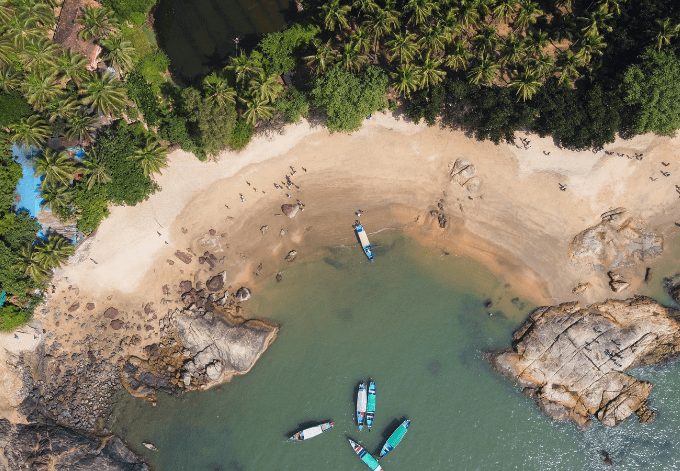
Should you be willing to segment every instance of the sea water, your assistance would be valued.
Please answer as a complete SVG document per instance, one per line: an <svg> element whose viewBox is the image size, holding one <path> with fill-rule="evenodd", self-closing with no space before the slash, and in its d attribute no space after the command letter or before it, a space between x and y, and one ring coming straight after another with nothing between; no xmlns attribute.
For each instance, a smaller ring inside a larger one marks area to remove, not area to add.
<svg viewBox="0 0 680 471"><path fill-rule="evenodd" d="M377 456L385 439L405 416L413 421L403 443L380 462L386 471L447 470L576 470L607 469L600 452L607 450L618 470L680 470L680 421L679 368L677 363L634 372L655 384L650 403L659 411L655 423L643 425L634 418L611 430L596 424L584 432L569 424L553 422L539 411L533 402L491 368L484 353L510 345L512 331L519 326L533 306L513 294L513 287L497 279L481 265L435 248L423 248L408 240L379 237L375 263L368 263L358 247L333 248L319 261L289 265L282 282L263 286L248 303L251 314L278 322L281 334L249 374L212 390L186 394L180 397L159 396L157 406L122 394L110 426L158 470L218 470L229 471L316 470L341 471L366 469L349 447L347 436L359 442ZM377 412L373 430L358 432L354 422L356 384L371 377L377 384ZM289 443L286 438L301 426L333 419L336 428L307 442ZM156 444L158 452L149 451L141 445L145 441Z"/></svg>

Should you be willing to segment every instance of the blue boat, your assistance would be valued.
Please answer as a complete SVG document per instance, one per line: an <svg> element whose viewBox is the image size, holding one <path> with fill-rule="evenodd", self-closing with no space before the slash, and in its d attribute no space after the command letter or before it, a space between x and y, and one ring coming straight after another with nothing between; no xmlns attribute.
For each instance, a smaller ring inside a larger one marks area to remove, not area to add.
<svg viewBox="0 0 680 471"><path fill-rule="evenodd" d="M355 232L361 244L363 250L369 261L373 261L374 257L371 245L368 239L366 232L361 224L357 220L354 225Z"/></svg>
<svg viewBox="0 0 680 471"><path fill-rule="evenodd" d="M380 458L385 456L395 448L402 441L406 434L410 425L411 421L406 418L389 437L384 445L381 450L380 454Z"/></svg>
<svg viewBox="0 0 680 471"><path fill-rule="evenodd" d="M376 390L376 386L374 381L369 380L368 395L367 399L366 418L366 424L369 431L372 428L375 415L376 407L376 397L377 399Z"/></svg>

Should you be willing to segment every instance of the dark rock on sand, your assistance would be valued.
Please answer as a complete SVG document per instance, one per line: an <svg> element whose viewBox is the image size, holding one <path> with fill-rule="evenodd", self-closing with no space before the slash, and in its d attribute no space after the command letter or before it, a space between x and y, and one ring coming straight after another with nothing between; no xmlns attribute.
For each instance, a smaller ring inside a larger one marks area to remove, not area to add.
<svg viewBox="0 0 680 471"><path fill-rule="evenodd" d="M222 273L212 277L206 282L206 286L208 290L213 292L218 291L223 289L224 285L224 273Z"/></svg>
<svg viewBox="0 0 680 471"><path fill-rule="evenodd" d="M101 438L89 436L49 422L45 423L13 424L0 418L0 468L15 471L31 470L42 471L147 471L147 465L129 449L116 436Z"/></svg>
<svg viewBox="0 0 680 471"><path fill-rule="evenodd" d="M235 298L237 302L240 302L247 301L251 296L251 292L249 288L245 287L241 287L236 291Z"/></svg>
<svg viewBox="0 0 680 471"><path fill-rule="evenodd" d="M112 307L108 307L104 312L104 317L110 319L114 319L118 317L119 317L119 312L116 308Z"/></svg>
<svg viewBox="0 0 680 471"><path fill-rule="evenodd" d="M175 256L180 260L186 264L190 264L192 261L192 256L184 252L178 250L175 252Z"/></svg>
<svg viewBox="0 0 680 471"><path fill-rule="evenodd" d="M114 330L119 330L123 328L124 326L124 322L119 319L112 319L110 323L110 327Z"/></svg>
<svg viewBox="0 0 680 471"><path fill-rule="evenodd" d="M680 272L670 277L664 278L664 285L669 295L673 298L675 302L680 304Z"/></svg>
<svg viewBox="0 0 680 471"><path fill-rule="evenodd" d="M492 354L492 363L501 373L516 381L526 394L534 398L545 413L557 420L571 420L582 426L587 426L593 416L607 426L615 426L632 414L636 414L642 422L652 420L655 412L648 408L648 398L653 385L626 374L627 369L661 362L677 355L680 351L680 323L676 318L678 311L662 306L650 298L636 297L626 300L612 300L582 308L577 302L537 308L513 335L512 349Z"/></svg>
<svg viewBox="0 0 680 471"><path fill-rule="evenodd" d="M292 250L288 252L285 258L285 261L291 262L295 260L298 254L299 253L295 250Z"/></svg>

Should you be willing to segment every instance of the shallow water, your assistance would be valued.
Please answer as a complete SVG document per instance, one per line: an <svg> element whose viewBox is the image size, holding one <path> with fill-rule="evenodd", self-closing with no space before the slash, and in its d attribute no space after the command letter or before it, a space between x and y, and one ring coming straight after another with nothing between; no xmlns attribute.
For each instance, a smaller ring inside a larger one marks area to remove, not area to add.
<svg viewBox="0 0 680 471"><path fill-rule="evenodd" d="M439 470L542 470L611 469L603 464L599 450L608 449L618 469L679 469L680 411L678 364L648 369L639 373L655 383L652 405L660 410L656 422L645 426L632 419L614 430L595 425L585 433L568 424L555 424L540 413L533 402L490 369L483 352L509 344L510 335L531 308L478 264L432 249L425 249L403 239L381 240L374 264L368 264L357 247L333 249L321 261L294 265L285 273L283 282L261 289L251 301L252 313L281 323L280 336L250 373L218 388L181 397L160 396L157 407L122 394L111 426L159 470L365 470L350 448L345 437L357 439L372 452L377 452L399 418L412 418L411 428L400 446L380 462L387 471ZM378 404L374 431L358 433L353 423L355 385L371 375L377 382ZM299 424L333 418L337 426L330 432L305 443L286 443L286 438ZM160 450L155 453L142 448L141 441L153 441ZM487 298L494 303L488 310L483 304Z"/></svg>
<svg viewBox="0 0 680 471"><path fill-rule="evenodd" d="M255 44L257 35L278 30L284 25L291 9L289 0L160 0L154 12L154 25L159 42L170 59L172 72L184 81L190 81L224 64L227 57L235 52L236 48L233 38L240 37L239 46L248 48Z"/></svg>

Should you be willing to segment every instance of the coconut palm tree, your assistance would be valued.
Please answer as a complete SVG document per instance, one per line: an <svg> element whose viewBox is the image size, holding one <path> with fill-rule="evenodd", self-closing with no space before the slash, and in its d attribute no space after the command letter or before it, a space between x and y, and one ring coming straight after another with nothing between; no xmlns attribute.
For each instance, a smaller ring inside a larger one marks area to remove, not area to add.
<svg viewBox="0 0 680 471"><path fill-rule="evenodd" d="M567 85L572 83L578 79L581 75L580 68L583 64L577 55L570 49L559 55L558 60L558 67L559 75L558 82L562 85Z"/></svg>
<svg viewBox="0 0 680 471"><path fill-rule="evenodd" d="M656 21L659 27L659 30L656 36L656 46L658 50L666 46L670 45L671 41L680 33L680 24L673 24L670 18L665 18L663 19L657 19Z"/></svg>
<svg viewBox="0 0 680 471"><path fill-rule="evenodd" d="M514 14L517 6L518 2L517 0L499 0L493 8L492 12L494 17L499 21L506 23L510 20Z"/></svg>
<svg viewBox="0 0 680 471"><path fill-rule="evenodd" d="M315 53L304 58L309 66L314 68L321 72L325 72L326 69L337 60L338 56L337 51L333 47L330 40L323 43L317 39L315 39L313 44L315 51Z"/></svg>
<svg viewBox="0 0 680 471"><path fill-rule="evenodd" d="M538 18L543 15L543 12L538 4L532 0L519 0L519 7L513 25L516 31L524 30L529 26L536 23Z"/></svg>
<svg viewBox="0 0 680 471"><path fill-rule="evenodd" d="M349 23L348 16L351 10L350 6L341 4L340 0L332 0L323 2L320 8L324 24L327 30L331 31L335 31L337 27L345 28L349 28Z"/></svg>
<svg viewBox="0 0 680 471"><path fill-rule="evenodd" d="M359 27L352 32L350 41L353 47L361 54L366 55L370 53L371 47L371 40L365 28Z"/></svg>
<svg viewBox="0 0 680 471"><path fill-rule="evenodd" d="M38 71L55 72L56 61L60 52L57 45L46 39L32 39L27 43L25 48L21 54L22 63L27 71Z"/></svg>
<svg viewBox="0 0 680 471"><path fill-rule="evenodd" d="M405 11L409 14L409 22L417 26L425 23L427 19L431 16L437 5L431 0L407 0L404 6Z"/></svg>
<svg viewBox="0 0 680 471"><path fill-rule="evenodd" d="M260 74L263 70L260 63L248 55L242 52L237 56L230 58L230 63L226 68L234 73L237 83L246 83L250 77Z"/></svg>
<svg viewBox="0 0 680 471"><path fill-rule="evenodd" d="M391 34L397 27L399 23L399 14L388 5L384 8L381 8L372 13L366 21L366 25L372 37L373 43L373 50L374 54L377 54L380 40L387 35Z"/></svg>
<svg viewBox="0 0 680 471"><path fill-rule="evenodd" d="M74 194L73 190L69 185L55 184L48 184L43 181L41 188L41 193L42 199L41 206L50 208L49 209L61 218L65 219L73 215L73 202Z"/></svg>
<svg viewBox="0 0 680 471"><path fill-rule="evenodd" d="M34 109L41 111L45 109L49 103L57 99L62 93L61 85L56 74L51 74L44 71L37 71L28 74L22 86L23 93L28 103L32 105Z"/></svg>
<svg viewBox="0 0 680 471"><path fill-rule="evenodd" d="M58 152L46 147L39 156L34 161L35 170L38 175L44 175L43 182L47 185L56 185L60 184L66 186L70 185L76 170L75 161L66 151Z"/></svg>
<svg viewBox="0 0 680 471"><path fill-rule="evenodd" d="M258 101L254 99L246 102L246 109L243 115L248 123L254 126L261 120L268 119L273 115L274 109L267 101L263 100Z"/></svg>
<svg viewBox="0 0 680 471"><path fill-rule="evenodd" d="M203 79L203 88L207 100L219 106L223 107L235 103L236 96L236 92L233 88L229 86L228 81L223 77L215 73L212 73Z"/></svg>
<svg viewBox="0 0 680 471"><path fill-rule="evenodd" d="M544 79L553 73L555 66L554 59L550 55L546 54L540 54L531 61L531 66L535 71L535 75L539 78Z"/></svg>
<svg viewBox="0 0 680 471"><path fill-rule="evenodd" d="M4 66L0 68L0 90L6 93L9 93L20 88L22 75L18 73L15 69L10 66Z"/></svg>
<svg viewBox="0 0 680 471"><path fill-rule="evenodd" d="M40 147L48 138L50 134L50 129L48 124L41 116L36 114L20 120L20 122L9 126L10 132L9 140L25 148L36 147Z"/></svg>
<svg viewBox="0 0 680 471"><path fill-rule="evenodd" d="M420 50L427 51L437 56L441 55L450 41L451 37L450 33L440 24L432 26L427 26L422 31L418 43Z"/></svg>
<svg viewBox="0 0 680 471"><path fill-rule="evenodd" d="M421 86L422 78L419 68L410 63L405 64L400 64L395 73L392 74L396 90L403 96L407 97Z"/></svg>
<svg viewBox="0 0 680 471"><path fill-rule="evenodd" d="M601 55L606 46L603 36L599 35L595 36L585 36L580 43L580 47L576 54L579 60L584 64L589 64L595 55Z"/></svg>
<svg viewBox="0 0 680 471"><path fill-rule="evenodd" d="M378 10L380 8L377 3L373 0L354 0L352 6L352 7L362 13L371 14Z"/></svg>
<svg viewBox="0 0 680 471"><path fill-rule="evenodd" d="M85 168L86 183L89 191L96 185L102 185L110 182L111 178L103 162L97 153L95 149L90 149L87 154L87 157L82 161Z"/></svg>
<svg viewBox="0 0 680 471"><path fill-rule="evenodd" d="M67 139L75 140L82 145L86 145L93 141L97 127L97 121L95 117L85 114L81 111L73 116L68 120L64 134Z"/></svg>
<svg viewBox="0 0 680 471"><path fill-rule="evenodd" d="M50 233L47 239L43 244L37 245L34 249L34 257L44 268L51 269L59 267L74 253L74 246L66 238L59 234L55 233Z"/></svg>
<svg viewBox="0 0 680 471"><path fill-rule="evenodd" d="M514 77L513 78L509 86L515 90L518 97L525 101L529 100L537 93L541 86L541 83L533 71L525 69Z"/></svg>
<svg viewBox="0 0 680 471"><path fill-rule="evenodd" d="M90 6L86 6L77 20L82 28L78 35L85 40L101 40L117 30L115 25L109 12L106 8Z"/></svg>
<svg viewBox="0 0 680 471"><path fill-rule="evenodd" d="M349 72L358 72L368 61L367 56L358 51L351 42L345 43L339 57L339 65Z"/></svg>
<svg viewBox="0 0 680 471"><path fill-rule="evenodd" d="M472 56L473 55L463 39L458 39L453 44L451 49L446 56L446 65L455 71L462 70L466 68Z"/></svg>
<svg viewBox="0 0 680 471"><path fill-rule="evenodd" d="M92 76L84 85L83 96L81 100L83 104L88 105L95 111L103 114L108 117L119 115L125 108L127 104L127 99L126 90L123 84L112 74L108 73L103 73L105 74Z"/></svg>
<svg viewBox="0 0 680 471"><path fill-rule="evenodd" d="M447 14L447 22L450 24L460 24L463 28L473 29L478 25L481 20L480 13L478 9L478 0L458 0L455 6L451 8Z"/></svg>
<svg viewBox="0 0 680 471"><path fill-rule="evenodd" d="M473 42L477 50L481 55L489 55L494 53L496 49L499 40L497 30L492 26L484 26L473 39Z"/></svg>
<svg viewBox="0 0 680 471"><path fill-rule="evenodd" d="M21 15L34 21L38 25L46 29L52 29L56 24L56 17L54 13L54 8L45 2L37 1L20 2Z"/></svg>
<svg viewBox="0 0 680 471"><path fill-rule="evenodd" d="M17 13L14 8L14 6L7 1L2 1L4 2L0 2L0 24L7 24L11 18L17 15Z"/></svg>
<svg viewBox="0 0 680 471"><path fill-rule="evenodd" d="M45 37L45 32L38 28L35 19L24 17L20 15L16 15L9 20L6 24L5 29L7 37L11 38L15 48L18 51L22 51L28 42Z"/></svg>
<svg viewBox="0 0 680 471"><path fill-rule="evenodd" d="M265 75L264 73L260 73L259 75L251 80L249 84L249 94L254 97L256 101L265 101L270 103L276 100L284 90L283 86L279 81L279 77L276 75Z"/></svg>
<svg viewBox="0 0 680 471"><path fill-rule="evenodd" d="M438 58L432 57L430 53L428 52L423 59L423 61L419 68L419 72L421 77L421 86L424 88L437 84L443 81L446 75L445 71L441 69L443 61Z"/></svg>
<svg viewBox="0 0 680 471"><path fill-rule="evenodd" d="M502 64L512 66L520 64L526 57L526 49L524 43L519 36L512 32L507 35L503 41L500 52L500 60Z"/></svg>
<svg viewBox="0 0 680 471"><path fill-rule="evenodd" d="M62 74L64 80L71 81L77 85L79 85L90 76L90 72L87 69L88 61L82 54L66 50L56 59L56 66Z"/></svg>
<svg viewBox="0 0 680 471"><path fill-rule="evenodd" d="M167 166L167 150L155 139L151 137L147 137L144 147L136 149L132 157L132 159L139 163L144 173L147 177L154 173L160 173L161 169Z"/></svg>
<svg viewBox="0 0 680 471"><path fill-rule="evenodd" d="M476 85L483 84L492 84L500 67L501 66L488 56L482 55L477 63L468 73L468 78L471 83Z"/></svg>
<svg viewBox="0 0 680 471"><path fill-rule="evenodd" d="M0 37L0 64L6 66L13 66L17 58L17 50L14 44L9 37Z"/></svg>
<svg viewBox="0 0 680 471"><path fill-rule="evenodd" d="M411 62L419 51L417 42L416 41L416 35L408 32L400 32L395 35L385 44L388 49L391 60L398 59L400 63L406 63Z"/></svg>
<svg viewBox="0 0 680 471"><path fill-rule="evenodd" d="M29 277L36 283L41 283L46 280L49 273L36 258L33 247L30 243L20 249L17 263L20 272Z"/></svg>
<svg viewBox="0 0 680 471"><path fill-rule="evenodd" d="M133 68L135 56L135 50L131 42L126 40L120 35L114 35L101 41L102 46L107 50L106 54L104 56L105 60L110 63L113 67L123 75Z"/></svg>
<svg viewBox="0 0 680 471"><path fill-rule="evenodd" d="M81 106L78 100L73 95L65 95L57 98L46 106L46 111L48 115L48 119L49 123L53 124L59 121L67 122L77 114Z"/></svg>

